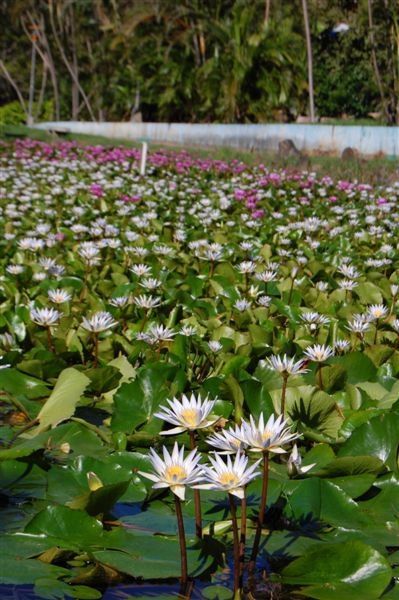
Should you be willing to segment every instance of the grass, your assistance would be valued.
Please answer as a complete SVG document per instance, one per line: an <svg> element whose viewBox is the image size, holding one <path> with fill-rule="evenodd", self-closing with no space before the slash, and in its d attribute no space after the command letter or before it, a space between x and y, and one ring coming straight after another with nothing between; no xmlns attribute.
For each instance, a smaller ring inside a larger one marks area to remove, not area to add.
<svg viewBox="0 0 399 600"><path fill-rule="evenodd" d="M226 161L238 160L251 165L262 163L273 169L286 169L290 171L301 171L305 170L316 173L319 177L327 175L337 180L341 179L354 180L375 185L388 185L399 180L398 160L383 156L374 158L368 158L358 157L351 160L343 160L339 157L325 154L321 155L304 155L300 157L282 157L275 153L258 150L252 151L228 147L212 148L197 146L183 147L193 156L199 158L209 158ZM63 140L73 140L83 144L87 144L111 146L140 147L141 145L139 141L80 134L70 134L60 137L42 130L30 128L23 125L0 126L0 139L9 141L19 137L26 137L47 142L53 142ZM183 146L166 143L150 143L150 149L155 151L166 148L172 151L180 152Z"/></svg>

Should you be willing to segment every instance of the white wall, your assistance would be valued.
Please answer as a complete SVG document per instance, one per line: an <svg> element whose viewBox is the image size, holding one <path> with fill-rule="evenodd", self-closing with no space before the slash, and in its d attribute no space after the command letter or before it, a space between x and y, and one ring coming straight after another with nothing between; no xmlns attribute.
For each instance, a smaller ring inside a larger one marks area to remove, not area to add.
<svg viewBox="0 0 399 600"><path fill-rule="evenodd" d="M73 133L99 135L111 138L152 141L186 145L213 146L223 146L247 149L277 151L280 140L291 139L299 150L307 152L325 151L340 154L347 147L355 148L361 155L369 156L381 153L391 158L399 157L399 127L322 125L316 124L232 124L133 123L119 122L112 123L72 122L50 122L37 124L33 127L46 130L66 129Z"/></svg>

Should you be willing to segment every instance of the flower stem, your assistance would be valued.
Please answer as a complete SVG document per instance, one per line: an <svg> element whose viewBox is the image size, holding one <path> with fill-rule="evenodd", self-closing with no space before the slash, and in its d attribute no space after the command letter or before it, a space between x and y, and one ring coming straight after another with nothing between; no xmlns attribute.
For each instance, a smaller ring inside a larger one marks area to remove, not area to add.
<svg viewBox="0 0 399 600"><path fill-rule="evenodd" d="M240 542L240 558L239 556L240 562L240 588L242 588L243 581L243 577L245 558L246 532L246 511L247 507L246 496L241 500L241 519Z"/></svg>
<svg viewBox="0 0 399 600"><path fill-rule="evenodd" d="M93 332L93 355L94 359L93 366L95 369L98 365L98 357L99 349L98 342L99 342L98 338L98 334L97 332Z"/></svg>
<svg viewBox="0 0 399 600"><path fill-rule="evenodd" d="M378 320L377 318L375 325L375 331L374 336L373 343L375 346L377 342L378 328Z"/></svg>
<svg viewBox="0 0 399 600"><path fill-rule="evenodd" d="M79 299L80 301L84 301L86 298L88 290L88 280L90 269L88 268L85 269L84 279L80 295Z"/></svg>
<svg viewBox="0 0 399 600"><path fill-rule="evenodd" d="M295 278L292 278L291 281L288 297L287 301L287 305L289 305L291 301L293 292Z"/></svg>
<svg viewBox="0 0 399 600"><path fill-rule="evenodd" d="M48 348L50 352L54 353L55 351L55 347L54 345L50 327L48 327L50 326L46 327L47 334L47 338Z"/></svg>
<svg viewBox="0 0 399 600"><path fill-rule="evenodd" d="M261 496L260 506L258 515L257 524L254 542L251 554L249 566L249 571L253 572L255 568L256 560L258 554L263 523L266 506L267 492L268 486L269 464L269 455L267 451L263 453L263 476Z"/></svg>
<svg viewBox="0 0 399 600"><path fill-rule="evenodd" d="M283 380L281 396L281 400L280 411L283 419L284 421L285 413L285 408L286 392L288 379L288 375L284 374L283 376Z"/></svg>
<svg viewBox="0 0 399 600"><path fill-rule="evenodd" d="M211 279L212 278L214 273L215 263L214 261L211 261L210 265L209 274L209 279Z"/></svg>
<svg viewBox="0 0 399 600"><path fill-rule="evenodd" d="M318 386L320 390L323 390L323 385L322 372L322 368L321 363L319 363L317 369Z"/></svg>
<svg viewBox="0 0 399 600"><path fill-rule="evenodd" d="M196 536L200 539L202 539L202 521L201 508L200 489L193 489L194 499L195 518L196 532ZM196 449L195 435L194 431L190 430L189 432L190 442L190 446L191 450Z"/></svg>
<svg viewBox="0 0 399 600"><path fill-rule="evenodd" d="M239 589L240 585L240 542L238 532L237 518L236 509L234 498L232 494L228 494L229 498L231 518L232 518L233 543L234 553L234 594L236 594Z"/></svg>
<svg viewBox="0 0 399 600"><path fill-rule="evenodd" d="M180 550L181 568L181 587L186 586L188 581L187 566L187 553L185 535L184 524L181 505L181 502L177 495L174 495L175 499L175 508L177 520L178 528Z"/></svg>

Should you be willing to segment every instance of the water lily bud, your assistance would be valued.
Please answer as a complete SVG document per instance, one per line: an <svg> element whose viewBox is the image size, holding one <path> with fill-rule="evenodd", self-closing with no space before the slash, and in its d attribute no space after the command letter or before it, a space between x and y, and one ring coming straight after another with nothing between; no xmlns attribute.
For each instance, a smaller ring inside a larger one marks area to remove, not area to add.
<svg viewBox="0 0 399 600"><path fill-rule="evenodd" d="M69 454L71 451L70 444L67 442L65 442L61 444L59 448L60 451L65 454Z"/></svg>
<svg viewBox="0 0 399 600"><path fill-rule="evenodd" d="M93 492L102 487L103 487L103 483L100 479L94 472L91 471L87 473L87 477L89 489Z"/></svg>
<svg viewBox="0 0 399 600"><path fill-rule="evenodd" d="M302 459L298 451L297 445L295 443L292 450L287 462L287 467L288 473L290 477L294 477L298 475L302 475L311 469L317 463L313 463L309 465L302 467Z"/></svg>

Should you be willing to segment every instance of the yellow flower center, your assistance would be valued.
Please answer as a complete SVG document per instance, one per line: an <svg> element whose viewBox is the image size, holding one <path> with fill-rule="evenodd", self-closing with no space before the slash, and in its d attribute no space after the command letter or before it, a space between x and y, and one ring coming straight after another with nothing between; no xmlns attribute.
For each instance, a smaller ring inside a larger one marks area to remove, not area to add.
<svg viewBox="0 0 399 600"><path fill-rule="evenodd" d="M187 475L185 469L180 465L170 465L165 471L165 477L166 481L170 483L174 483L183 481L186 477Z"/></svg>
<svg viewBox="0 0 399 600"><path fill-rule="evenodd" d="M187 426L191 427L195 427L198 423L198 412L197 410L192 408L188 408L181 411L180 415L181 419Z"/></svg>
<svg viewBox="0 0 399 600"><path fill-rule="evenodd" d="M231 472L225 472L220 475L219 480L221 485L232 487L238 484L239 483L239 479L237 475L235 473Z"/></svg>
<svg viewBox="0 0 399 600"><path fill-rule="evenodd" d="M268 430L265 430L261 435L262 441L266 441L270 439L272 436L272 431Z"/></svg>

